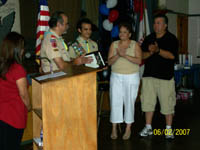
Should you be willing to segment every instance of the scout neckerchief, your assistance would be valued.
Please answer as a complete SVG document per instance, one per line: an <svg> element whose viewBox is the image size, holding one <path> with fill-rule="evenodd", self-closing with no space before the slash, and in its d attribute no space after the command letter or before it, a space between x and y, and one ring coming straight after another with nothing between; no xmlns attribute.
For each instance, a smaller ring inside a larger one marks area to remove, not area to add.
<svg viewBox="0 0 200 150"><path fill-rule="evenodd" d="M66 43L64 42L63 38L58 38L60 39L62 43L65 48L66 51L68 51L68 47Z"/></svg>
<svg viewBox="0 0 200 150"><path fill-rule="evenodd" d="M90 50L88 41L86 39L85 43L86 41L87 48L87 52L90 53Z"/></svg>

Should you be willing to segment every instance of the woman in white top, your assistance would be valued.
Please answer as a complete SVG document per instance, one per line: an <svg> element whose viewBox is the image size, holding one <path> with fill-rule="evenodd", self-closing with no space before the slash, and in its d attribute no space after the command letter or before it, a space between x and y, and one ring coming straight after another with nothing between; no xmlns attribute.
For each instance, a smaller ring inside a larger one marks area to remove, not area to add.
<svg viewBox="0 0 200 150"><path fill-rule="evenodd" d="M112 124L112 129L111 138L116 140L118 136L117 133L117 124L125 122L127 124L125 132L122 139L126 140L129 139L131 135L131 126L134 121L134 114L135 110L134 107L137 96L139 85L140 80L139 75L139 65L141 62L141 49L137 42L131 39L132 33L132 28L130 24L126 23L122 23L118 26L120 30L119 35L120 40L115 41L111 44L108 56L108 64L111 65L111 71L112 69L110 80L110 95L111 113L110 120Z"/></svg>

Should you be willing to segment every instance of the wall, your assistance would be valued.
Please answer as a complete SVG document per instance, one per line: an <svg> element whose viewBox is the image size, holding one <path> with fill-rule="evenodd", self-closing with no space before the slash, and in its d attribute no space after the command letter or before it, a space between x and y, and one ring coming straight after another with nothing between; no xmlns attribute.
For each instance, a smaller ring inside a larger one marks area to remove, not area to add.
<svg viewBox="0 0 200 150"><path fill-rule="evenodd" d="M21 32L20 23L20 15L19 4L19 0L7 0L5 4L4 2L4 6L3 3L0 3L0 43L7 34L8 33L11 31L16 31L20 33ZM0 2L2 2L1 0Z"/></svg>
<svg viewBox="0 0 200 150"><path fill-rule="evenodd" d="M200 56L200 16L196 17L189 17L188 35L188 48L189 54L190 52L193 56L193 61L194 63L198 63L199 65L200 61L200 58L197 58L197 56ZM200 1L198 0L189 0L189 9L188 13L191 14L200 14L200 10L199 5L200 7Z"/></svg>
<svg viewBox="0 0 200 150"><path fill-rule="evenodd" d="M28 39L32 39L36 38L36 28L37 18L38 4L37 0L19 0L20 2L20 12L21 28L21 32L24 37Z"/></svg>
<svg viewBox="0 0 200 150"><path fill-rule="evenodd" d="M15 13L14 16L14 20L11 27L12 27L11 29L12 31L16 31L20 33L21 32L20 23L20 15L19 4L19 0L7 0L5 4L1 6L0 7L0 15L2 23L3 23L4 20L5 22L4 18L5 18L10 14L13 12Z"/></svg>
<svg viewBox="0 0 200 150"><path fill-rule="evenodd" d="M200 58L197 58L197 56L200 56L200 16L198 17L190 17L192 16L188 17L188 52L193 55L193 63L198 64L200 63ZM199 9L200 4L200 0L160 0L161 2L162 3L166 5L165 8L173 11L176 12L187 14L200 14L200 7ZM173 34L177 35L177 14L167 13L167 15L169 19L169 26L168 24L169 29Z"/></svg>
<svg viewBox="0 0 200 150"><path fill-rule="evenodd" d="M166 8L175 12L184 13L186 13L187 15L188 11L188 0L167 0L166 3ZM168 26L169 30L170 31L174 34L177 35L177 23L176 25L177 19L177 14L167 13L168 19L169 17L169 22Z"/></svg>
<svg viewBox="0 0 200 150"><path fill-rule="evenodd" d="M48 1L48 5L50 10L50 14L51 14L56 11L64 11L67 15L69 19L70 27L68 31L67 35L64 35L64 39L67 41L70 41L74 39L74 32L76 31L75 26L76 28L76 24L80 16L81 4L81 0L46 0ZM20 2L20 7L21 27L21 32L25 37L27 39L35 40L36 36L36 30L38 11L38 6L39 0L19 0Z"/></svg>

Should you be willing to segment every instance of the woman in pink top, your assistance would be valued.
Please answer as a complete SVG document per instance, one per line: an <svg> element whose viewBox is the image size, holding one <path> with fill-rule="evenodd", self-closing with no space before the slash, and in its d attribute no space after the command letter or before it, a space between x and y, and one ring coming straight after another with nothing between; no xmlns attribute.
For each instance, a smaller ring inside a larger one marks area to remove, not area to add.
<svg viewBox="0 0 200 150"><path fill-rule="evenodd" d="M27 116L28 111L31 109L30 101L28 93L28 86L26 78L26 72L21 64L22 64L22 57L24 50L24 37L19 34L15 32L11 32L3 39L0 49L0 150L19 150L22 137L25 126L26 128Z"/></svg>

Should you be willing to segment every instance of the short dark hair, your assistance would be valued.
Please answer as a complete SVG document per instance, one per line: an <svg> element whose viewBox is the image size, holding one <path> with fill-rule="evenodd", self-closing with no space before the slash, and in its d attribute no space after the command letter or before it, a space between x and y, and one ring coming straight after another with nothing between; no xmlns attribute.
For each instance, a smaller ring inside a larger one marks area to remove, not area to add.
<svg viewBox="0 0 200 150"><path fill-rule="evenodd" d="M56 27L58 22L62 24L64 23L64 21L62 15L65 15L65 13L61 11L57 11L52 14L48 23L50 27L51 28L52 28Z"/></svg>
<svg viewBox="0 0 200 150"><path fill-rule="evenodd" d="M0 47L0 78L1 78L5 79L5 75L8 71L11 65L16 62L16 63L21 64L22 64L22 51L24 48L24 37L20 34L16 32L11 32L6 35L6 36L3 40Z"/></svg>
<svg viewBox="0 0 200 150"><path fill-rule="evenodd" d="M77 30L82 28L82 24L85 24L83 23L87 24L91 24L89 25L93 26L93 24L90 19L86 18L83 18L79 20L76 27L77 29Z"/></svg>
<svg viewBox="0 0 200 150"><path fill-rule="evenodd" d="M168 17L166 15L162 14L158 14L154 16L154 22L155 20L155 19L159 18L163 18L166 25L167 24L168 26Z"/></svg>

